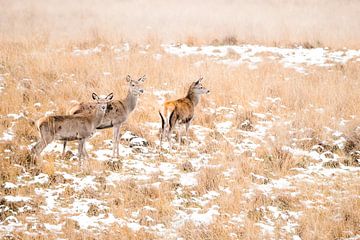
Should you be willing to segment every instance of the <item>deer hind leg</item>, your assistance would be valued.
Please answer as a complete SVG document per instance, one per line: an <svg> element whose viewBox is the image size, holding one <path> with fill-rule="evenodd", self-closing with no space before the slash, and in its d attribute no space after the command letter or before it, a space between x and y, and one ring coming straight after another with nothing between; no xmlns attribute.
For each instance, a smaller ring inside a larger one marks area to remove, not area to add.
<svg viewBox="0 0 360 240"><path fill-rule="evenodd" d="M162 129L161 127L159 131L160 135L160 140L159 147L161 151L162 148L162 143L165 137L167 137L167 127L165 124L163 127L162 125Z"/></svg>
<svg viewBox="0 0 360 240"><path fill-rule="evenodd" d="M181 124L179 124L178 129L178 145L180 149L181 143L182 133L181 128Z"/></svg>
<svg viewBox="0 0 360 240"><path fill-rule="evenodd" d="M40 139L31 150L33 157L34 155L34 160L40 160L40 165L42 165L42 162L41 153L47 145L53 141L55 137L50 134L47 134L46 129L42 128L40 130Z"/></svg>
<svg viewBox="0 0 360 240"><path fill-rule="evenodd" d="M160 142L159 147L161 151L162 148L162 142L165 134L165 130L167 126L166 127L166 122L164 118L164 117L160 111L159 110L159 114L161 119L161 128L159 129L160 137Z"/></svg>
<svg viewBox="0 0 360 240"><path fill-rule="evenodd" d="M41 140L37 142L31 150L31 151L33 158L33 160L35 164L38 160L40 163L40 167L42 164L41 151L42 153L43 149L47 146L47 144L43 139L39 139Z"/></svg>
<svg viewBox="0 0 360 240"><path fill-rule="evenodd" d="M159 145L160 149L162 148L162 144L164 132L164 128L162 126L159 130L159 139L160 141Z"/></svg>
<svg viewBox="0 0 360 240"><path fill-rule="evenodd" d="M43 139L40 139L34 146L31 151L32 153L38 157L46 146L47 145Z"/></svg>
<svg viewBox="0 0 360 240"><path fill-rule="evenodd" d="M186 123L185 126L185 133L186 139L186 143L188 146L190 142L188 138L188 132L191 121L190 121Z"/></svg>
<svg viewBox="0 0 360 240"><path fill-rule="evenodd" d="M163 137L164 132L163 129L160 129L160 144L159 145L160 149L162 149L162 145Z"/></svg>
<svg viewBox="0 0 360 240"><path fill-rule="evenodd" d="M169 121L169 126L167 134L167 138L169 142L170 149L172 148L171 141L171 136L173 131L176 126L177 120L178 120L176 115L175 112L176 111L173 111L170 116Z"/></svg>
<svg viewBox="0 0 360 240"><path fill-rule="evenodd" d="M167 141L168 139L170 149L172 149L171 137L174 131L175 127L175 125L171 127L170 126L168 131L167 134Z"/></svg>

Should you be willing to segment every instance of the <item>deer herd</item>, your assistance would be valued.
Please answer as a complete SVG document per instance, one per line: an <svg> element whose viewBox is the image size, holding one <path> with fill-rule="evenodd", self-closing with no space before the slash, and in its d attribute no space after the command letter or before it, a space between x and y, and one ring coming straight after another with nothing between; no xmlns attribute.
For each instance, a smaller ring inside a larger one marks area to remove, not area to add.
<svg viewBox="0 0 360 240"><path fill-rule="evenodd" d="M127 120L131 112L135 109L138 98L144 91L141 85L146 79L145 75L136 80L132 79L129 75L125 78L128 84L128 92L126 97L121 100L113 100L113 92L105 97L100 97L96 94L92 92L92 99L95 101L77 103L68 110L67 115L46 116L41 118L35 123L41 139L35 144L31 151L35 158L39 158L41 153L46 146L56 139L64 142L63 149L63 157L65 153L67 141L78 141L78 159L89 157L85 148L85 143L93 134L98 129L102 129L113 128L113 148L112 157L119 157L119 148L120 130L121 124ZM200 99L200 95L209 93L209 90L204 87L202 83L203 78L201 78L191 84L185 97L172 101L168 101L163 104L163 109L158 112L161 118L160 141L160 149L162 149L162 142L165 136L168 141L171 149L171 136L174 129L177 125L185 125L186 139L188 143L188 130L191 122L194 116L194 109ZM179 147L181 143L181 132L179 129L178 136Z"/></svg>

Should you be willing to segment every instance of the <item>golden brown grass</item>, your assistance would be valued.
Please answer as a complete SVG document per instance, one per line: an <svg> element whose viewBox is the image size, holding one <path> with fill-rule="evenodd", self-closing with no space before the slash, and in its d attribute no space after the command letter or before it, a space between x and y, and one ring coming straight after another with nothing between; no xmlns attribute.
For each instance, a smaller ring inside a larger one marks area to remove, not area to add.
<svg viewBox="0 0 360 240"><path fill-rule="evenodd" d="M293 45L301 42L307 48L322 46L358 48L360 36L357 1L281 1L236 1L231 3L220 1L202 2L173 2L163 3L156 1L106 2L65 1L59 6L42 0L37 2L17 1L1 1L7 10L0 17L0 74L4 74L6 87L1 94L0 115L0 136L12 126L13 141L0 141L0 187L6 182L16 182L18 176L27 170L35 176L40 170L49 175L49 188L68 182L55 171L79 173L81 167L74 165L69 168L59 166L57 154L46 154L46 165L39 169L34 169L26 147L37 139L34 121L49 111L63 115L71 104L71 100L89 101L92 91L102 94L114 92L116 100L124 97L127 89L125 78L127 74L134 76L147 75L144 95L140 97L137 108L123 128L147 139L152 148L158 136L149 132L144 122L159 122L157 97L152 92L157 89L177 91L170 98L183 97L190 83L200 75L205 77L204 84L212 93L204 97L196 111L195 123L214 130L216 122L226 121L225 116L203 112L202 108L237 105L233 125L238 130L254 132L254 126L262 121L254 113L270 113L291 122L290 126L276 120L268 133L276 138L276 143L259 145L253 156L251 150L237 156L233 147L219 131L212 131L206 139L207 144L199 148L201 153L213 155L210 163L221 167L202 167L197 174L198 186L182 189L181 197L188 200L187 208L200 206L193 199L214 190L220 192L220 197L210 200L205 208L217 203L220 214L212 224L199 226L189 222L177 231L184 239L258 239L267 237L256 224L271 216L263 207L274 206L283 211L302 211L296 233L303 239L328 239L359 235L359 200L353 196L359 194L358 187L348 179L358 179L358 175L325 179L313 173L315 184L293 183L301 194L277 190L268 195L252 187L256 185L266 186L270 179L289 177L296 173L292 168L305 168L313 162L305 157L296 157L281 148L286 145L308 150L316 144L333 139L324 127L340 130L348 140L345 149L335 151L346 165L357 166L350 153L360 149L359 135L357 131L360 99L359 90L360 62L353 61L328 68L308 67L309 75L303 75L274 62L264 62L254 71L243 65L232 69L200 56L181 58L163 53L160 43L170 41L178 41L193 45L205 43L222 44L259 43L267 45ZM140 209L141 224L147 226L159 223L169 227L177 208L172 205L179 183L165 181L157 188L150 183L162 181L155 172L149 181L124 181L115 187L106 184L107 171L122 172L122 161L105 163L92 160L81 176L102 172L96 179L101 193L89 187L77 193L71 186L66 188L60 196L70 202L75 198L99 198L105 201L111 213L120 218L130 218L132 213ZM62 237L72 239L113 239L121 236L125 239L156 239L155 235L142 230L136 233L126 227L112 226L99 236L79 229L78 223L62 216L65 223ZM35 186L25 186L15 190L0 189L1 194L34 195ZM103 51L87 56L73 56L72 49L91 49L99 46ZM91 144L98 147L111 137L111 130L104 130L102 136L91 140ZM121 52L119 61L111 46L118 47L130 41L130 52ZM245 217L243 224L229 224L230 217L242 213ZM280 97L283 108L264 102L267 97ZM285 224L280 218L275 220L277 237L284 237L279 229ZM312 201L326 208L305 207L304 201ZM244 138L237 132L230 132L229 136L239 142ZM19 112L25 117L15 120L5 115ZM188 150L188 159L197 159L200 153ZM178 158L180 171L195 172L194 168L185 168ZM172 159L163 156L155 161L172 163ZM341 118L351 121L344 127L338 126ZM252 100L262 103L255 109L249 105ZM224 176L224 170L235 169L230 177ZM192 64L202 59L205 63L197 68ZM146 44L151 44L146 54L140 53ZM160 62L152 57L158 53L163 55ZM39 219L48 220L51 216L39 214ZM190 139L196 139L196 133L190 129ZM154 207L157 211L143 210L144 206ZM38 196L35 201L38 205L45 200ZM264 176L262 180L255 179L252 174ZM18 238L31 239L28 235L20 234ZM230 52L228 57L237 58L236 53ZM145 220L149 215L156 223ZM25 220L28 213L23 213L20 218ZM294 138L307 140L294 143ZM221 192L227 187L232 193ZM251 125L242 125L247 119ZM213 15L209 21L209 11Z"/></svg>
<svg viewBox="0 0 360 240"><path fill-rule="evenodd" d="M333 67L332 72L319 68L312 69L313 73L306 76L287 69L275 63L263 63L255 72L244 67L232 68L213 63L204 57L205 64L197 68L191 66L199 57L183 59L164 54L160 63L149 56L163 51L156 46L151 46L147 55L138 54L141 47L135 45L123 60L116 61L113 52L105 50L99 55L73 57L69 46L59 52L46 50L47 45L39 41L27 41L20 44L2 41L0 45L2 54L0 61L5 63L1 73L10 73L5 77L6 87L2 95L3 103L0 107L0 115L25 112L27 117L16 121L13 130L15 137L13 142L1 144L2 156L9 156L11 160L2 161L1 169L11 169L3 172L1 182L14 181L19 171L10 166L14 163L26 164L27 150L19 150L19 145L27 145L33 142L36 136L32 122L49 110L62 115L71 104L71 100L84 101L89 100L92 91L102 94L113 91L117 99L126 95L126 86L124 78L128 73L134 76L146 74L148 78L145 84L145 93L140 99L137 108L123 129L128 129L150 140L151 145L158 137L149 133L143 123L150 121L159 122L157 112L158 108L157 99L152 93L152 89L158 89L177 90L172 98L183 96L189 83L201 75L205 76L205 85L212 91L211 95L204 97L196 111L197 117L193 123L214 129L214 120L222 121L224 116L202 113L201 107L228 106L230 102L242 105L245 110L237 109L234 125L239 129L250 131L255 129L242 129L241 124L248 119L253 126L260 121L252 112L270 112L279 116L292 120L292 125L275 124L269 131L278 138L276 144L263 146L256 151L257 156L263 158L264 162L255 161L247 152L241 160L233 154L234 147L227 143L222 135L215 131L206 139L210 143L201 149L205 153L214 154L220 150L221 154L214 155L213 164L221 164L223 168L203 168L197 176L199 184L195 189L199 197L211 190L218 191L220 186L229 188L233 193L232 197L224 194L216 201L224 213L235 214L245 212L245 226L238 229L228 229L216 224L199 228L189 225L184 226L179 232L184 237L190 239L226 239L230 232L236 232L238 236L250 239L262 236L256 222L263 221L267 213L259 208L262 204L277 206L285 211L297 206L297 201L281 195L273 200L258 193L245 207L238 204L246 202L242 188L247 188L257 181L251 178L251 173L259 174L266 177L277 178L291 174L290 168L308 165L308 160L294 157L281 149L281 145L289 145L292 136L288 130L306 128L312 131L296 132L296 138L311 137L311 141L298 146L308 149L322 140L330 139L323 126L337 129L337 122L340 118L351 119L350 115L359 115L359 109L354 103L360 100L358 83L359 63L348 63L340 69ZM104 185L104 191L114 191L107 199L112 213L118 217L127 217L131 212L126 211L148 205L157 208L157 212L143 213L164 224L170 222L175 210L170 204L173 197L171 188L158 189L138 186L133 182L126 182L118 187L116 191L111 187ZM305 239L311 239L317 236L346 236L341 229L355 229L354 223L348 223L335 232L329 229L333 223L323 218L314 224L320 229L326 228L330 232L314 231L311 236L308 230L313 224L307 223L305 216L298 233ZM267 96L280 97L285 110L264 104L252 111L249 102L255 100L262 102ZM48 164L41 170L53 177L56 170L54 163L55 155L44 156ZM142 237L153 238L148 233L140 232L137 238L129 229L113 227L126 236L142 239ZM221 172L229 167L235 167L234 182L225 181ZM101 138L92 140L93 145L98 146L111 137L111 130L106 130ZM87 174L99 169L104 171L110 167L93 161L90 169L86 170ZM311 108L310 104L325 109L322 114L312 110L304 115L304 109ZM78 197L102 197L94 192L84 190ZM309 218L323 216L322 212L312 210L304 214ZM32 80L29 88L17 86L25 77ZM349 125L349 129L341 129L347 134L352 134L357 122L354 118L354 123ZM9 127L11 121L4 118L0 124L3 131ZM67 237L74 227L69 223L64 231ZM90 234L72 236L71 238L90 237ZM92 40L88 41L87 47L96 47ZM119 46L119 42L107 43L105 49L112 44ZM75 46L81 46L82 42L71 42ZM242 140L236 132L229 134ZM4 149L13 149L12 153L4 153ZM197 153L189 153L189 157L197 157ZM111 76L104 76L104 71L111 72ZM33 107L37 102L41 103L41 107ZM74 167L71 171L77 172L80 168ZM284 223L279 220L276 224L280 226ZM192 131L191 138L197 138ZM143 224L152 225L144 220ZM120 200L115 196L123 196ZM356 137L352 135L353 142Z"/></svg>

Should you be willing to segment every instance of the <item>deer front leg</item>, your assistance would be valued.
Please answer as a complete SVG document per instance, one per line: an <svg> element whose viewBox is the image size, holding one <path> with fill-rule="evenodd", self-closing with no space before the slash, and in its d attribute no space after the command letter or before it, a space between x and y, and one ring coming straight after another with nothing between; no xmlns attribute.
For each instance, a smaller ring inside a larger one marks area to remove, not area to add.
<svg viewBox="0 0 360 240"><path fill-rule="evenodd" d="M113 133L113 156L111 157L117 157L116 154L118 154L118 141L119 131L120 127L118 126L114 126Z"/></svg>
<svg viewBox="0 0 360 240"><path fill-rule="evenodd" d="M119 156L119 143L121 135L120 126L118 128L117 143L117 149L116 154L118 158Z"/></svg>
<svg viewBox="0 0 360 240"><path fill-rule="evenodd" d="M87 158L88 160L89 156L88 154L85 146L86 144L85 145L85 141L84 139L83 149L83 153L85 157L86 160Z"/></svg>
<svg viewBox="0 0 360 240"><path fill-rule="evenodd" d="M65 152L66 149L67 141L64 141L63 145L62 158L66 157L65 156L66 150Z"/></svg>

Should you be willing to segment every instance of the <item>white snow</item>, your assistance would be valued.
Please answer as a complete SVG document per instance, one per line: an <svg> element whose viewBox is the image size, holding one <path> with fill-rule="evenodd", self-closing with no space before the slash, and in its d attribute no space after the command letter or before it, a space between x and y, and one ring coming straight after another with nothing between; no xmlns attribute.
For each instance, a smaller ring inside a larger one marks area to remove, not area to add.
<svg viewBox="0 0 360 240"><path fill-rule="evenodd" d="M3 197L6 201L11 202L27 202L31 200L31 198L30 197L20 196L14 196L8 195Z"/></svg>
<svg viewBox="0 0 360 240"><path fill-rule="evenodd" d="M144 139L127 130L121 137L120 152L120 159L111 159L113 143L110 136L99 145L87 146L91 153L91 161L104 166L99 169L95 166L91 172L82 173L72 166L78 166L78 161L69 161L58 158L54 159L56 168L61 168L54 173L60 175L67 181L58 183L49 184L50 175L42 173L33 177L24 167L18 166L22 172L17 179L6 182L1 186L5 189L20 189L19 193L24 194L21 188L27 186L34 190L34 194L27 196L8 196L1 197L10 202L27 202L25 206L19 207L13 216L8 217L0 225L0 238L6 232L27 230L26 235L36 234L40 218L34 213L23 222L22 218L16 218L17 213L31 213L38 210L40 214L50 214L56 217L50 222L43 222L42 231L61 234L65 224L57 222L64 217L75 220L82 230L95 233L108 231L111 225L127 226L132 231L143 231L153 233L157 238L179 239L178 230L185 223L190 221L196 225L207 225L215 222L220 213L229 221L224 222L225 227L232 225L244 227L248 216L248 209L230 214L220 208L224 196L230 196L235 193L237 187L234 181L242 180L245 184L241 186L242 196L239 200L239 205L245 204L259 194L269 198L274 206L265 204L255 209L262 212L263 216L256 224L271 240L279 227L280 237L298 240L297 230L301 211L286 210L276 205L276 198L281 195L299 198L299 204L304 208L326 208L324 197L333 202L336 195L328 197L319 193L307 196L297 187L304 185L313 188L319 186L331 186L333 179L341 178L345 182L357 178L360 168L341 164L342 155L333 153L318 145L308 148L302 147L302 142L310 142L314 139L305 133L313 129L296 129L293 115L277 111L288 107L277 95L259 99L255 98L241 105L232 102L220 107L212 101L207 102L207 108L197 110L204 114L215 116L209 127L192 124L190 128L190 143L185 147L170 150L164 142L164 151L160 152L151 145L145 147L147 140L151 143L160 143L155 137L160 127L160 122L146 122L139 125L155 138ZM312 49L296 48L272 48L253 45L227 46L211 46L191 47L184 45L163 45L165 52L183 57L197 55L191 67L204 67L208 60L233 67L243 64L251 69L255 69L260 64L271 61L279 62L285 67L289 67L301 73L307 73L311 66L326 68L336 63L344 63L360 57L360 50L347 50L335 51L319 48ZM157 204L159 199L147 198L146 203L135 209L123 209L123 218L111 213L114 198L125 201L121 191L117 192L119 185L130 179L141 191L148 187L163 191L163 186L171 186L169 202L174 211L170 221L166 224L160 223L156 216L161 212ZM306 164L291 168L289 175L279 176L275 172L252 169L252 163L265 166L273 146L281 137L274 130L280 124L291 135L285 145L277 145L285 152L291 155L291 160L305 159ZM340 119L333 118L335 124L322 129L329 138L327 143L343 148L346 142L345 127L358 116L347 116ZM205 167L213 167L219 169L222 180L218 189L201 193L197 188L199 171ZM81 57L102 54L104 45L88 49L75 49L70 53L75 57ZM231 148L231 160L224 162L219 161L214 163L213 159L223 157L224 153L215 146L228 142ZM174 96L176 92L172 90L162 90L150 88L159 103L163 103L168 96ZM125 59L130 48L129 44L110 47L116 58ZM140 46L140 54L150 54L150 58L159 61L170 56L163 53L151 53L148 46ZM305 113L313 112L319 115L326 116L326 108L312 105L304 108ZM54 142L44 151L59 154L62 150L62 143ZM3 139L13 140L12 126L2 133ZM100 212L95 216L88 216L88 210L93 203ZM15 122L24 115L20 113L4 115ZM120 165L119 169L113 170L106 165L110 159ZM324 167L324 163L337 160L340 164L335 168ZM237 123L238 116L245 115L245 111L252 111L251 119L242 119ZM186 161L192 164L191 172L186 172L181 168ZM246 165L250 163L249 168L238 173L238 163ZM105 78L112 75L108 68L100 72ZM4 155L12 155L11 149L4 149ZM32 201L39 198L39 206L33 206ZM284 76L284 80L291 81L297 78ZM245 131L240 125L252 127ZM235 239L240 237L234 233L229 233ZM35 103L33 107L40 108L41 103ZM168 84L163 82L164 89L169 88ZM209 150L208 143L215 147ZM339 193L332 189L331 194ZM96 196L101 191L101 197ZM0 211L6 209L0 206ZM97 132L94 137L101 134Z"/></svg>
<svg viewBox="0 0 360 240"><path fill-rule="evenodd" d="M255 45L207 46L188 46L185 44L178 45L172 44L163 44L162 46L167 53L182 57L193 55L205 56L213 59L214 61L231 66L237 66L241 64L247 64L250 69L255 69L258 63L265 61L277 61L283 64L284 68L292 68L301 73L307 73L302 65L325 67L333 66L334 64L339 63L343 64L360 56L360 50L333 51L323 48L318 48L306 49L301 47L295 48L290 48L268 47ZM268 57L263 57L262 54L268 55L269 53L273 55ZM235 52L235 59L232 57L227 58L229 55L234 56Z"/></svg>
<svg viewBox="0 0 360 240"><path fill-rule="evenodd" d="M224 122L218 123L217 122L216 127L219 132L224 134L225 133L229 132L229 131L231 128L233 123L230 121L226 121Z"/></svg>
<svg viewBox="0 0 360 240"><path fill-rule="evenodd" d="M196 173L185 173L187 174L182 174L180 177L180 184L183 186L194 186L198 184L198 182L196 178Z"/></svg>
<svg viewBox="0 0 360 240"><path fill-rule="evenodd" d="M9 182L5 182L3 185L3 188L6 189L16 189L17 187L18 186L13 183Z"/></svg>
<svg viewBox="0 0 360 240"><path fill-rule="evenodd" d="M194 222L196 224L208 224L212 223L214 217L218 215L220 215L219 210L219 206L217 205L213 205L207 212L203 213L194 212L190 217L190 220Z"/></svg>
<svg viewBox="0 0 360 240"><path fill-rule="evenodd" d="M0 93L2 93L5 88L5 80L3 74L0 74Z"/></svg>

